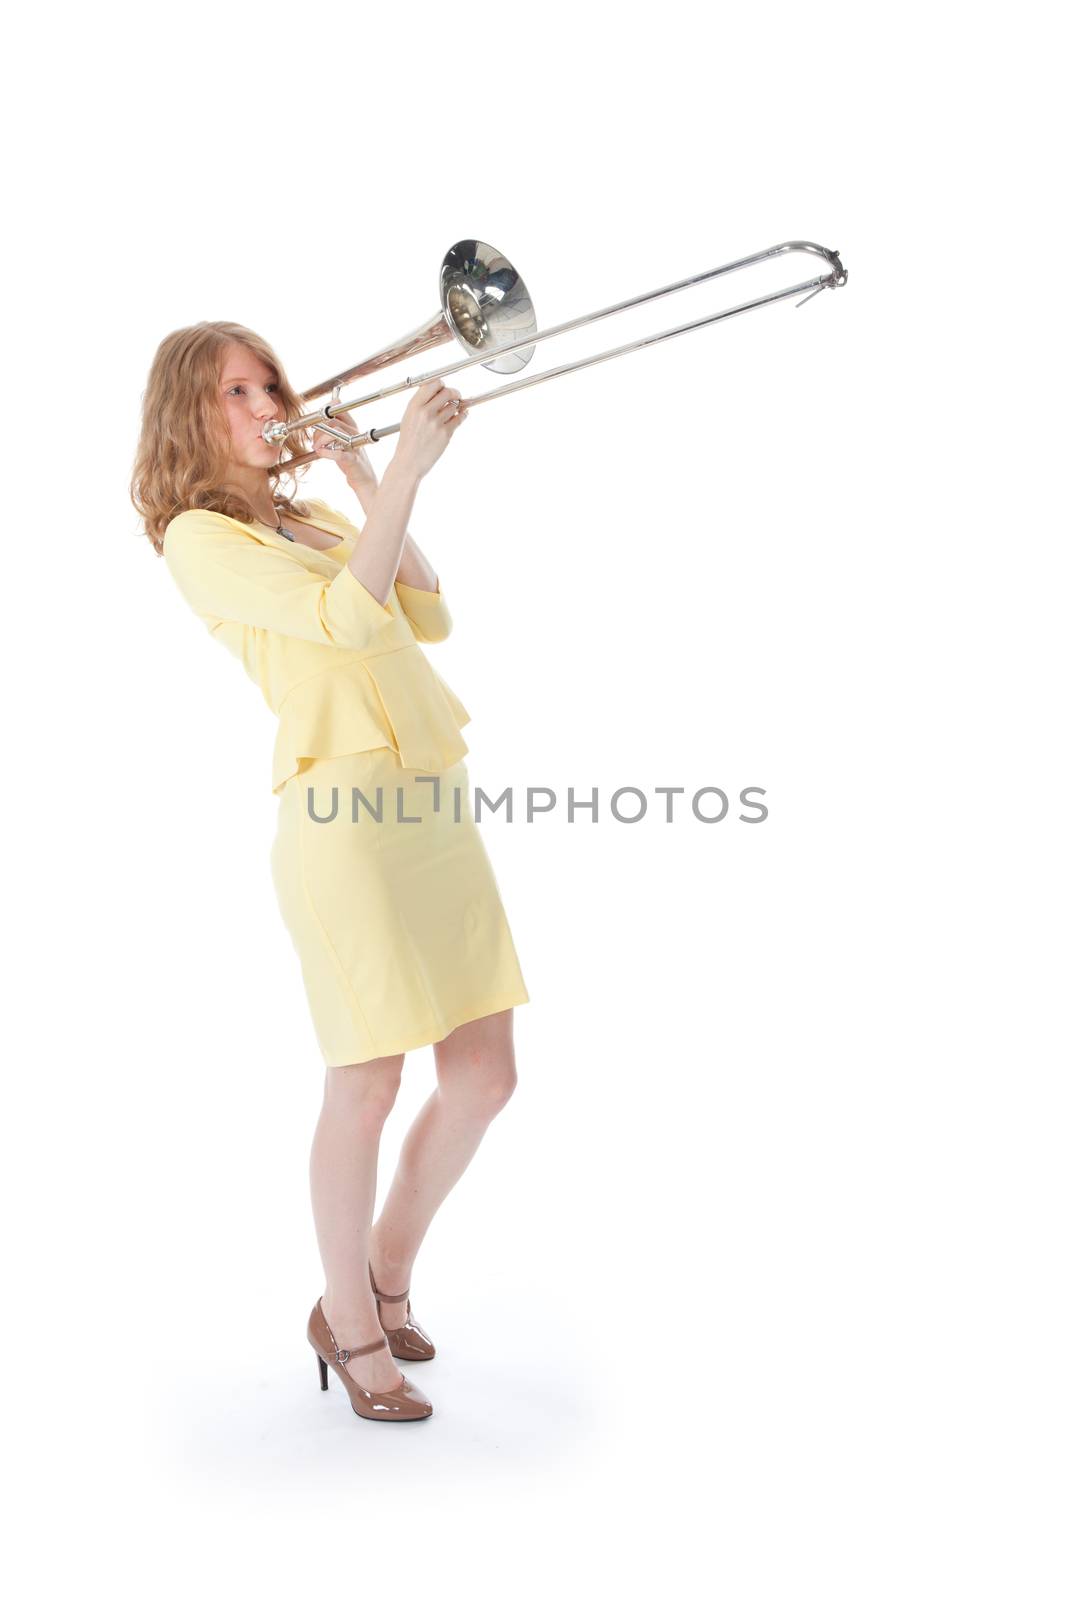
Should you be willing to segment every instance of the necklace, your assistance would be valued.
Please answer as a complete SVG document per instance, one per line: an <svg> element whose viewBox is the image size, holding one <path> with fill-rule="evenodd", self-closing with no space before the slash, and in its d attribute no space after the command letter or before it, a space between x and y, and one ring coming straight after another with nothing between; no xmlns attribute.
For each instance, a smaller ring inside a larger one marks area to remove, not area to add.
<svg viewBox="0 0 1067 1600"><path fill-rule="evenodd" d="M282 526L279 513L279 520L277 526L272 530L281 534L292 542L296 542L294 535Z"/></svg>

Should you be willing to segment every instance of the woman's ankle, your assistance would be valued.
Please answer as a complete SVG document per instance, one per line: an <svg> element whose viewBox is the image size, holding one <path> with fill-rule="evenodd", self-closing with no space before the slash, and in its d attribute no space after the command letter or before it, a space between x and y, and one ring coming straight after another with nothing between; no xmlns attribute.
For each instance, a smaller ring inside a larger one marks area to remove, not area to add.
<svg viewBox="0 0 1067 1600"><path fill-rule="evenodd" d="M340 1342L360 1344L370 1342L380 1331L376 1304L369 1290L365 1296L354 1294L332 1297L328 1287L321 1297L322 1313L328 1325Z"/></svg>
<svg viewBox="0 0 1067 1600"><path fill-rule="evenodd" d="M406 1252L385 1248L372 1233L369 1246L369 1260L377 1288L384 1293L397 1293L405 1291L409 1287L414 1263L414 1256Z"/></svg>

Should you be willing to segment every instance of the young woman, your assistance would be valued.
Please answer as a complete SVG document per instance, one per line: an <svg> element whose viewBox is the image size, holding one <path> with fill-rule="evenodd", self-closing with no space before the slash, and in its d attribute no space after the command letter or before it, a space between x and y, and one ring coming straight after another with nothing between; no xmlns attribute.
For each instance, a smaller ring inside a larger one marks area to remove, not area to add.
<svg viewBox="0 0 1067 1600"><path fill-rule="evenodd" d="M448 636L452 621L431 563L406 530L418 487L467 417L458 392L434 380L415 390L380 485L363 451L339 453L327 435L290 434L286 448L335 461L364 509L362 530L322 501L293 499L268 474L283 452L261 436L265 422L300 416L300 402L268 344L238 323L205 322L173 332L159 345L148 379L130 497L182 594L216 639L239 658L279 718L272 789L280 798L270 865L282 915L295 947L326 1072L324 1098L311 1150L311 1202L326 1284L307 1325L323 1389L332 1364L360 1417L389 1421L427 1417L433 1406L394 1361L431 1359L435 1347L410 1312L410 1274L428 1226L516 1085L511 1008L529 1000L490 862L471 813L462 728L470 716L420 648ZM380 1134L398 1090L405 1052L433 1043L437 1085L406 1135L393 1183L373 1227Z"/></svg>

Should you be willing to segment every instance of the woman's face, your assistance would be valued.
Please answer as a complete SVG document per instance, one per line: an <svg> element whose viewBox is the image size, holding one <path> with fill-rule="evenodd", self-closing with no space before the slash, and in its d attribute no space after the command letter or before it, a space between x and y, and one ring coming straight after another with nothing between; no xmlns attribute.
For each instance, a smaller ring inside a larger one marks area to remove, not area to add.
<svg viewBox="0 0 1067 1600"><path fill-rule="evenodd" d="M277 397L277 384L274 372L242 344L230 343L224 351L219 389L222 408L228 424L231 462L242 466L265 469L277 463L281 454L281 443L269 444L261 437L264 423L282 417L282 408Z"/></svg>

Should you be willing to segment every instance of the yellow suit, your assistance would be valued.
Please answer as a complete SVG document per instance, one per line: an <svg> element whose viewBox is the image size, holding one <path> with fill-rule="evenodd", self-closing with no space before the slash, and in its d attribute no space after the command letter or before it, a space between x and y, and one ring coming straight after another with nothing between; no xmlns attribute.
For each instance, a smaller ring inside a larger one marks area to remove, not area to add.
<svg viewBox="0 0 1067 1600"><path fill-rule="evenodd" d="M444 640L452 629L445 597L395 582L388 605L382 606L346 567L359 530L342 515L316 499L313 525L343 536L343 543L322 552L292 541L261 523L247 524L210 511L184 511L170 522L164 538L164 559L182 594L220 642L241 660L279 721L273 760L272 787L275 794L310 759L391 745L405 767L442 771L469 752L459 729L471 720L468 711L430 665L418 643Z"/></svg>
<svg viewBox="0 0 1067 1600"><path fill-rule="evenodd" d="M471 715L425 657L420 644L446 639L453 624L444 596L395 582L383 607L345 565L360 531L343 515L316 499L309 518L284 517L286 526L303 520L341 537L337 545L319 552L257 522L249 524L204 509L181 512L166 528L163 557L182 595L220 643L239 658L279 720L271 771L273 792L281 796L271 866L282 915L297 950L319 1045L330 1067L399 1053L442 1038L457 1025L529 1000L497 884L471 811L462 728Z"/></svg>

